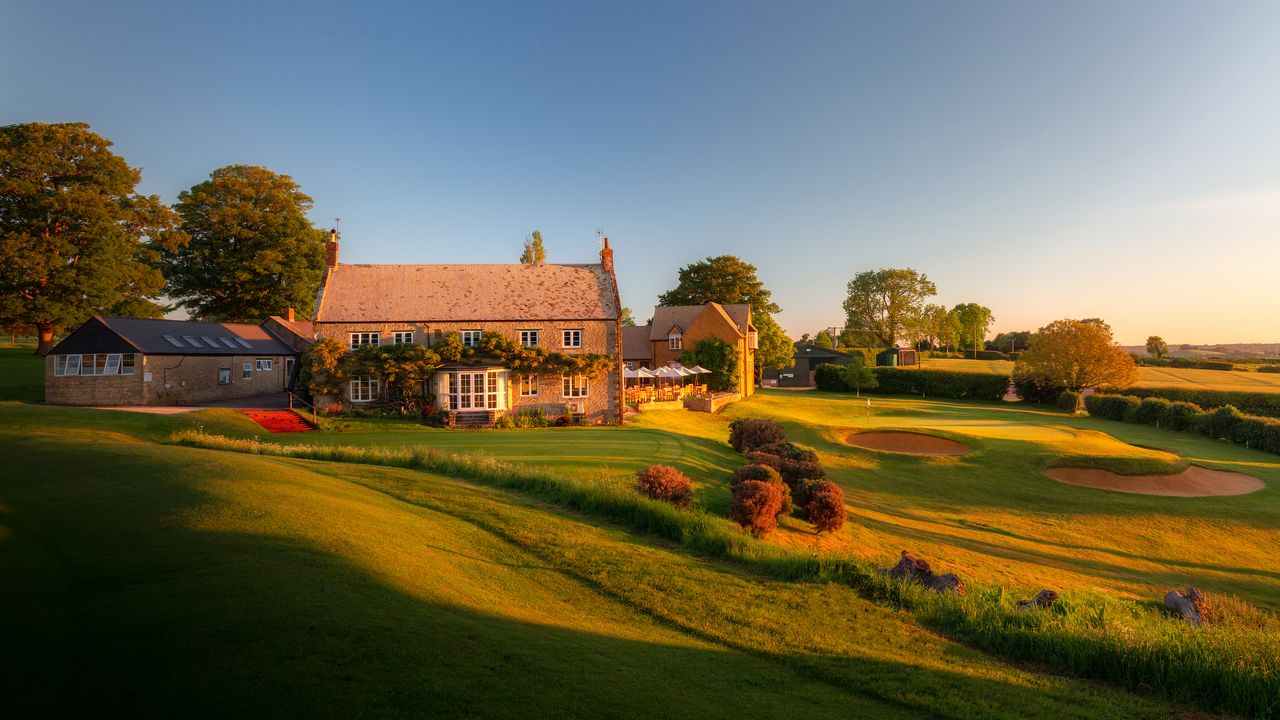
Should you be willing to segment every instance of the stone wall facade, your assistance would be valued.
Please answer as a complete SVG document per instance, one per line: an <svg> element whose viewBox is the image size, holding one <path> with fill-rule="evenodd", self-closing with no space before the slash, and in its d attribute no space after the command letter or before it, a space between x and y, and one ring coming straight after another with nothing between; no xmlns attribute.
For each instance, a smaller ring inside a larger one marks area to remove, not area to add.
<svg viewBox="0 0 1280 720"><path fill-rule="evenodd" d="M285 356L257 355L231 356L197 356L139 355L133 375L71 376L54 376L54 355L46 356L45 378L46 402L51 404L101 406L138 405L186 405L283 392L286 386ZM230 370L228 383L219 385L219 372L222 367ZM257 370L258 359L271 359L271 370ZM245 362L251 366L247 373L244 368Z"/></svg>
<svg viewBox="0 0 1280 720"><path fill-rule="evenodd" d="M617 354L619 345L619 323L615 320L544 320L540 321L415 322L316 323L316 330L323 337L336 339L349 346L352 333L379 333L379 345L392 345L395 332L413 332L413 343L432 346L449 333L479 330L486 335L499 334L521 344L521 331L539 331L538 345L548 351L566 354ZM508 378L507 398L510 411L522 412L540 408L550 417L563 416L566 403L581 404L587 422L600 423L614 421L620 406L618 391L619 371L613 371L608 376L589 381L589 395L581 398L566 398L562 396L562 384L560 375L539 375L539 394L535 397L520 397L517 377L511 373ZM564 347L563 333L567 330L581 331L581 348ZM343 404L350 404L350 397L343 397Z"/></svg>

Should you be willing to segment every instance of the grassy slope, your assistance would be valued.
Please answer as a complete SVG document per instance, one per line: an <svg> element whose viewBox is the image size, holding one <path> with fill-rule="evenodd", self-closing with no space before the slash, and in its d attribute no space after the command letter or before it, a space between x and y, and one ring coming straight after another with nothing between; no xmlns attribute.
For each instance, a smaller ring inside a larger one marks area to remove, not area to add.
<svg viewBox="0 0 1280 720"><path fill-rule="evenodd" d="M34 347L25 345L10 345L4 342L0 347L0 399L9 399L27 402L39 402L44 400L43 385L43 358L33 357Z"/></svg>
<svg viewBox="0 0 1280 720"><path fill-rule="evenodd" d="M1145 367L1139 367L1138 387L1178 387L1186 389L1199 389L1246 392L1280 392L1280 374L1237 371ZM985 372L1007 374L1012 372L1014 362L1000 360L938 359L925 359L921 367L962 372Z"/></svg>
<svg viewBox="0 0 1280 720"><path fill-rule="evenodd" d="M269 459L84 436L49 435L0 425L0 464L28 463L29 471L0 480L0 574L14 582L0 598L0 646L7 707L46 714L218 717L275 715L281 707L298 716L666 716L765 717L783 713L818 717L1027 716L1049 712L1065 717L1164 716L1169 708L1085 683L1036 675L1004 665L923 631L906 616L863 601L845 587L763 582L479 486L410 471Z"/></svg>

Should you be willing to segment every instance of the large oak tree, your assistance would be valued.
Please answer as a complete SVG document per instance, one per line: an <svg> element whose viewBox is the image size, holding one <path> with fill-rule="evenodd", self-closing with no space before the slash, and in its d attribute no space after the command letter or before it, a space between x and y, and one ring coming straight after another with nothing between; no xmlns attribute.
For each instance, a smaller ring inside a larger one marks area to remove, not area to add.
<svg viewBox="0 0 1280 720"><path fill-rule="evenodd" d="M886 346L892 346L900 340L911 340L923 335L922 329L925 325L925 301L937 293L936 286L923 274L909 268L891 268L858 273L847 285L848 296L843 305L846 315L846 329L872 334L873 339Z"/></svg>
<svg viewBox="0 0 1280 720"><path fill-rule="evenodd" d="M735 256L723 255L690 264L680 269L678 286L659 296L659 306L702 305L712 301L721 304L750 304L752 313L752 321L758 333L758 347L755 358L757 374L765 368L783 368L793 364L795 348L791 340L772 317L781 310L757 275L757 268Z"/></svg>
<svg viewBox="0 0 1280 720"><path fill-rule="evenodd" d="M1083 321L1064 319L1049 324L1038 331L1015 365L1013 378L1021 393L1052 398L1052 393L1063 389L1078 390L1088 388L1123 389L1133 384L1139 374L1131 355L1114 342L1110 329L1105 323L1088 320Z"/></svg>
<svg viewBox="0 0 1280 720"><path fill-rule="evenodd" d="M314 228L306 214L313 202L290 177L258 166L234 165L216 169L209 179L180 194L176 208L191 242L164 254L163 265L169 284L168 294L198 317L213 320L256 321L292 307L304 316L310 316L325 267L325 231Z"/></svg>
<svg viewBox="0 0 1280 720"><path fill-rule="evenodd" d="M158 316L164 311L157 301L165 281L155 265L159 248L178 248L185 238L177 229L177 217L155 196L142 196L136 190L141 174L108 148L113 144L82 123L51 124L29 123L0 127L0 322L28 322L38 330L37 354L45 354L52 348L55 332L80 323L95 313Z"/></svg>

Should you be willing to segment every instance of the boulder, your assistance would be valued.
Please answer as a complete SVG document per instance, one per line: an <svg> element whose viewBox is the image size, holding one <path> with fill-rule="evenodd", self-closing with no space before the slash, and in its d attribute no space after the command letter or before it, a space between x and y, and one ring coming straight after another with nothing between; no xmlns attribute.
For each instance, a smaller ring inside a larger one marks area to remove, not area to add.
<svg viewBox="0 0 1280 720"><path fill-rule="evenodd" d="M1166 594L1164 598L1165 607L1172 613L1178 614L1185 620L1198 627L1202 624L1208 605L1205 596L1196 587L1190 587L1185 592L1171 591Z"/></svg>
<svg viewBox="0 0 1280 720"><path fill-rule="evenodd" d="M1016 604L1017 609L1022 610L1026 610L1043 609L1048 608L1055 604L1059 597L1056 592L1048 589L1042 589L1037 595L1030 599L1019 600Z"/></svg>
<svg viewBox="0 0 1280 720"><path fill-rule="evenodd" d="M894 567L882 570L883 574L896 579L919 583L940 593L949 592L959 595L964 593L964 583L958 576L953 573L938 575L933 572L929 563L923 559L911 556L907 551L903 550L899 561Z"/></svg>

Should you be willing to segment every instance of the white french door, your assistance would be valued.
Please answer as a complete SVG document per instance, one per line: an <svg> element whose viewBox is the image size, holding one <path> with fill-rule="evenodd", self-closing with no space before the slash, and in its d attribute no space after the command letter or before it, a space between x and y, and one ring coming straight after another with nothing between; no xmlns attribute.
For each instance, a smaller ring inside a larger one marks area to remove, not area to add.
<svg viewBox="0 0 1280 720"><path fill-rule="evenodd" d="M457 377L457 389L456 400L458 409L487 409L487 372L458 372Z"/></svg>

